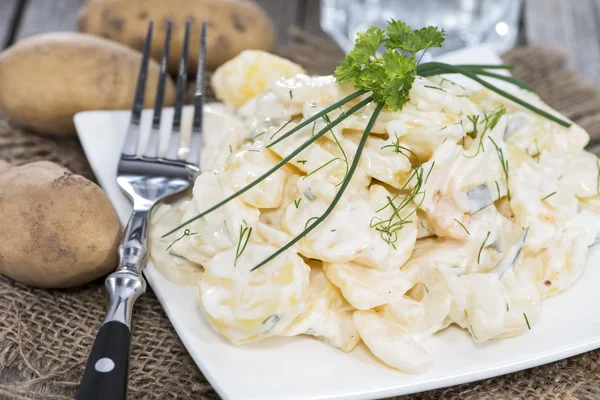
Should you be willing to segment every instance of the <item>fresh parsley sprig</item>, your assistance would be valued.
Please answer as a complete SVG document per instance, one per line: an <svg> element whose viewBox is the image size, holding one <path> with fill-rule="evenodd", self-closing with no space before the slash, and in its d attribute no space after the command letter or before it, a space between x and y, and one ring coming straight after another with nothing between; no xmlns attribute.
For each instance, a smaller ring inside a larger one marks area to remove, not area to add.
<svg viewBox="0 0 600 400"><path fill-rule="evenodd" d="M366 31L359 34L354 47L336 69L334 76L339 83L352 80L356 89L371 92L376 103L385 103L392 110L401 110L403 106L408 100L409 92L417 74L417 63L416 56L418 52L441 46L444 40L445 32L434 27L429 27L417 30L413 30L403 22L391 20L385 31L378 27L373 26ZM380 57L376 56L378 49L383 44L386 50Z"/></svg>

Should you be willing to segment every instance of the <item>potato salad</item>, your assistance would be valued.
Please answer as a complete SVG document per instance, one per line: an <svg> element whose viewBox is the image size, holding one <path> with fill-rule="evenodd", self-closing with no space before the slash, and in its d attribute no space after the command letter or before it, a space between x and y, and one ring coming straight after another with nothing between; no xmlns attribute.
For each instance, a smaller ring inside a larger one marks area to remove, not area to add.
<svg viewBox="0 0 600 400"><path fill-rule="evenodd" d="M422 373L433 365L435 357L423 343L424 339L454 324L478 343L523 334L536 327L536 318L544 298L567 290L583 273L589 248L595 244L600 227L600 161L585 149L589 135L575 123L567 128L483 87L466 88L443 76L416 77L401 112L383 106L362 147L361 138L376 106L371 103L348 116L281 166L277 165L334 120L368 96L367 92L280 140L290 130L355 91L351 82L339 83L331 76L310 76L288 61L263 52L247 51L215 71L212 83L222 102L205 106L204 144L201 171L188 197L156 207L151 218L151 256L154 264L168 280L181 285L196 285L198 305L214 329L236 346L276 336L309 335L349 353L362 341L382 363L410 374ZM509 93L548 113L566 120L533 93L511 85ZM165 233L242 190L234 199L164 237ZM332 211L308 234L303 233L334 204ZM265 263L259 264L295 238L296 243ZM247 190L242 189L274 168L274 172ZM362 152L355 169L351 168L360 145ZM338 200L336 196L343 185L346 189Z"/></svg>

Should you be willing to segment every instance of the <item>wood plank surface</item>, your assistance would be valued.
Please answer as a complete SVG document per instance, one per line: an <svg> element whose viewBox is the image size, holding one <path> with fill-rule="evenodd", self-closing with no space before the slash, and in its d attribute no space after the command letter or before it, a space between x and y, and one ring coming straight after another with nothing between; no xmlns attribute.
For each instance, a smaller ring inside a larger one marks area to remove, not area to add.
<svg viewBox="0 0 600 400"><path fill-rule="evenodd" d="M288 28L294 25L299 25L300 17L298 12L305 0L254 0L259 3L272 18L276 29L277 41L277 45L282 45L288 42L289 39Z"/></svg>
<svg viewBox="0 0 600 400"><path fill-rule="evenodd" d="M25 9L16 33L16 41L26 37L41 33L57 31L74 31L75 29L77 14L79 9L86 0L27 0Z"/></svg>
<svg viewBox="0 0 600 400"><path fill-rule="evenodd" d="M12 37L13 25L18 23L17 19L18 19L19 4L20 4L22 0L0 0L0 50L8 46L10 43Z"/></svg>
<svg viewBox="0 0 600 400"><path fill-rule="evenodd" d="M303 5L303 9L300 10L303 14L303 20L301 26L302 30L303 29L309 33L316 36L327 35L322 29L320 23L320 0L304 0Z"/></svg>
<svg viewBox="0 0 600 400"><path fill-rule="evenodd" d="M549 46L562 49L568 53L568 65L574 68L591 81L600 83L600 0L526 0L524 10L524 20L526 38L528 44Z"/></svg>

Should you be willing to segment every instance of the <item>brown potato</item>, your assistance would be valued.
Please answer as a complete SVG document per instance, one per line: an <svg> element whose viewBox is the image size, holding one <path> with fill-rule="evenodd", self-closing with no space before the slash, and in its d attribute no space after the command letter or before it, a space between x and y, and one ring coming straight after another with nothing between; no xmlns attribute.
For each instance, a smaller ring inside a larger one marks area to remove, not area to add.
<svg viewBox="0 0 600 400"><path fill-rule="evenodd" d="M201 27L201 21L206 20L208 24L207 47L207 68L214 69L246 49L270 50L273 45L275 36L272 22L263 9L256 3L242 0L107 0L90 2L81 9L78 21L78 31L95 34L127 45L136 49L142 49L149 21L154 19L154 29L152 43L152 57L158 60L161 54L168 19L173 19L173 28L169 67L172 73L176 73L179 67L180 52L183 40L186 19L190 19L192 23L190 42L189 74L194 74L197 68Z"/></svg>
<svg viewBox="0 0 600 400"><path fill-rule="evenodd" d="M51 162L43 161L5 169L0 174L0 260L0 273L27 285L46 288L60 288L80 285L100 277L117 268L117 254L121 230L116 212L107 196L97 185Z"/></svg>
<svg viewBox="0 0 600 400"><path fill-rule="evenodd" d="M129 109L133 101L141 57L140 53L125 46L92 35L77 33L51 33L31 37L19 42L0 54L0 109L12 122L43 134L66 135L75 135L73 116L78 112L88 110L104 110ZM154 101L159 73L159 65L153 61L149 64L144 106L151 107ZM174 104L174 83L169 79L166 86L165 99L165 107Z"/></svg>

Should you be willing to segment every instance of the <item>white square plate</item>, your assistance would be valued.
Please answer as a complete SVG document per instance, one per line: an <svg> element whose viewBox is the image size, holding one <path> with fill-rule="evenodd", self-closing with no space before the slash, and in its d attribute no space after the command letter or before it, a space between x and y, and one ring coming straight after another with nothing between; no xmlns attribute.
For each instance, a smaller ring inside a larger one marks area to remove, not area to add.
<svg viewBox="0 0 600 400"><path fill-rule="evenodd" d="M600 292L597 287L600 277L600 250L593 248L584 274L567 292L543 301L540 313L532 329L515 338L488 342L477 346L466 332L452 327L425 341L422 346L435 357L435 366L428 373L413 376L388 368L372 356L362 344L348 354L309 337L273 338L241 347L233 346L213 331L196 304L195 287L181 287L168 282L150 262L145 271L145 275L187 349L208 380L224 399L259 399L305 400L314 399L357 399L378 398L405 394L469 382L525 369L571 356L600 347ZM117 162L130 114L126 111L107 112L95 111L76 114L75 121L78 134L91 166L99 182L115 205L122 223L126 225L132 206L119 189L115 179ZM499 64L499 58L486 48L475 48L462 51L443 57L445 62ZM166 110L163 126L169 128L172 116L172 110ZM147 126L150 115L148 110L143 117Z"/></svg>

